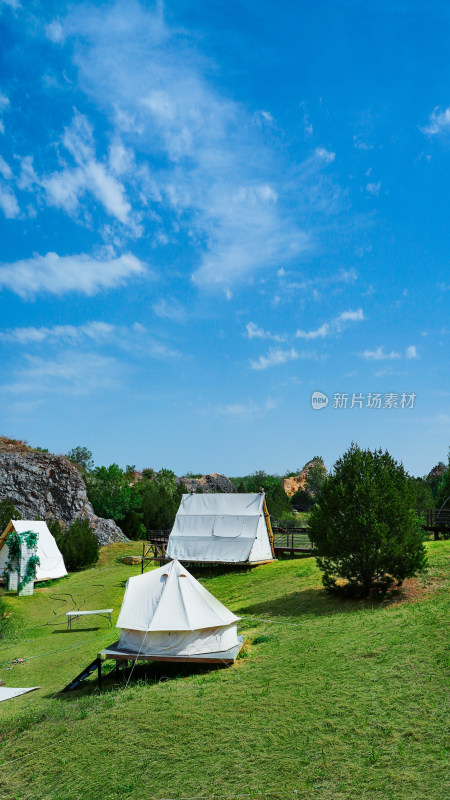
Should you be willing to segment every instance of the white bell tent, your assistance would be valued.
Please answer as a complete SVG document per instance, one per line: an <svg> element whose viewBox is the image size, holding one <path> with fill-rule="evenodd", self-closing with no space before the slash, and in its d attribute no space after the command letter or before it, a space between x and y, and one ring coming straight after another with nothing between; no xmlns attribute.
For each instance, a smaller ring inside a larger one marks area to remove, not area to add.
<svg viewBox="0 0 450 800"><path fill-rule="evenodd" d="M237 623L239 619L197 581L177 560L159 568L128 579L117 626L121 630L120 640L114 647L118 650L137 653L141 655L170 656L194 656L199 654L220 653L240 645L242 640L237 637Z"/></svg>
<svg viewBox="0 0 450 800"><path fill-rule="evenodd" d="M63 557L59 549L53 536L48 528L46 523L42 521L12 520L8 525L3 533L0 537L0 575L2 575L8 560L8 546L6 542L7 535L14 530L18 533L24 533L30 531L38 535L36 549L36 553L40 562L36 570L36 576L35 581L41 581L63 577L68 574L65 566Z"/></svg>
<svg viewBox="0 0 450 800"><path fill-rule="evenodd" d="M170 558L175 558L190 562L237 563L266 563L274 559L272 531L264 493L224 493L184 494L168 541L167 554Z"/></svg>

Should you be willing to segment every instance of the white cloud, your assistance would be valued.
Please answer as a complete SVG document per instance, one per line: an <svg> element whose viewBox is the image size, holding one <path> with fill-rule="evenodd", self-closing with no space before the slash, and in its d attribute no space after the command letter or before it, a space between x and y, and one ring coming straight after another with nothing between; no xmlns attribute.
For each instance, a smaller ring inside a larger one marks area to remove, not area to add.
<svg viewBox="0 0 450 800"><path fill-rule="evenodd" d="M318 159L322 161L326 164L332 163L335 159L335 153L329 151L323 147L319 147L315 149L315 154Z"/></svg>
<svg viewBox="0 0 450 800"><path fill-rule="evenodd" d="M273 334L259 327L253 322L249 322L246 326L247 335L250 340L255 338L262 339L271 339L275 341L281 342L286 340L286 335L281 335Z"/></svg>
<svg viewBox="0 0 450 800"><path fill-rule="evenodd" d="M135 323L131 326L117 325L103 321L95 320L78 326L70 325L58 325L50 327L31 327L13 328L0 332L0 341L25 346L38 346L42 344L56 346L72 346L78 349L82 346L88 348L107 346L144 358L149 357L165 361L180 357L180 353L159 341L147 331L146 327L139 323Z"/></svg>
<svg viewBox="0 0 450 800"><path fill-rule="evenodd" d="M381 182L377 182L375 183L374 182L366 184L366 189L368 193L374 196L378 196L379 193L381 188Z"/></svg>
<svg viewBox="0 0 450 800"><path fill-rule="evenodd" d="M175 301L162 298L153 305L153 309L157 316L164 319L165 318L177 322L184 322L186 318L186 310Z"/></svg>
<svg viewBox="0 0 450 800"><path fill-rule="evenodd" d="M388 360L397 359L401 357L399 353L394 351L387 353L384 351L384 347L379 347L373 351L367 350L359 355L367 360Z"/></svg>
<svg viewBox="0 0 450 800"><path fill-rule="evenodd" d="M0 0L0 5L2 4L7 6L13 9L13 10L17 10L22 7L20 1L21 0Z"/></svg>
<svg viewBox="0 0 450 800"><path fill-rule="evenodd" d="M0 264L0 288L6 288L25 299L42 292L58 295L68 292L76 292L91 295L103 290L116 288L130 279L148 274L144 263L130 253L115 257L95 258L85 254L69 256L60 256L55 253L50 252L45 255L36 255L31 258L9 263Z"/></svg>
<svg viewBox="0 0 450 800"><path fill-rule="evenodd" d="M271 349L267 356L260 356L258 360L250 360L250 365L252 369L259 370L265 369L272 366L276 366L285 363L289 361L298 359L300 356L294 348L289 349L291 350Z"/></svg>
<svg viewBox="0 0 450 800"><path fill-rule="evenodd" d="M4 123L2 117L3 112L7 109L10 104L10 101L8 97L1 92L0 93L0 133L4 133L5 132L5 128Z"/></svg>
<svg viewBox="0 0 450 800"><path fill-rule="evenodd" d="M357 272L353 269L348 270L342 270L333 275L316 277L312 279L292 281L286 284L285 288L294 290L309 291L313 293L314 299L320 298L321 296L317 289L322 290L331 286L342 283L347 284L353 283L357 280L358 276Z"/></svg>
<svg viewBox="0 0 450 800"><path fill-rule="evenodd" d="M412 359L417 358L417 350L416 346L410 346L406 348L405 354L407 359Z"/></svg>
<svg viewBox="0 0 450 800"><path fill-rule="evenodd" d="M143 230L139 224L139 216L133 212L124 185L117 176L127 170L131 170L134 163L129 152L116 140L110 149L109 161L99 161L96 156L93 129L86 117L76 111L71 124L65 128L62 140L63 145L73 158L76 166L72 167L66 166L62 169L42 176L37 175L32 156L27 156L21 159L21 172L18 182L19 188L27 191L44 190L47 204L64 210L71 215L78 215L84 196L90 194L101 204L107 213L129 229L133 236L140 236Z"/></svg>
<svg viewBox="0 0 450 800"><path fill-rule="evenodd" d="M55 20L45 26L45 32L48 39L54 43L61 43L65 40L63 28L61 24L58 20Z"/></svg>
<svg viewBox="0 0 450 800"><path fill-rule="evenodd" d="M20 210L14 192L8 187L0 184L0 206L6 218L12 219L18 216Z"/></svg>
<svg viewBox="0 0 450 800"><path fill-rule="evenodd" d="M297 330L296 335L297 338L302 338L306 340L312 340L318 338L323 338L327 336L330 332L330 324L324 324L317 329L309 331Z"/></svg>
<svg viewBox="0 0 450 800"><path fill-rule="evenodd" d="M61 354L56 359L48 359L41 357L27 355L23 366L18 369L12 382L2 387L3 391L15 395L31 396L37 398L47 395L86 395L98 390L118 388L121 367L115 358L101 356L94 353L79 353L71 351Z"/></svg>
<svg viewBox="0 0 450 800"><path fill-rule="evenodd" d="M96 343L100 343L104 341L110 341L117 327L109 323L98 321L93 321L80 326L64 325L37 328L30 326L31 327L14 328L0 332L0 339L4 341L8 341L24 345L35 344L39 344L45 341L56 343L80 343L83 339L92 341Z"/></svg>
<svg viewBox="0 0 450 800"><path fill-rule="evenodd" d="M39 179L35 171L33 164L33 156L26 156L20 160L21 172L17 184L20 190L31 191L35 185L39 185Z"/></svg>
<svg viewBox="0 0 450 800"><path fill-rule="evenodd" d="M346 311L341 313L337 319L337 322L358 321L362 321L365 319L363 311L364 309L360 308L354 311Z"/></svg>
<svg viewBox="0 0 450 800"><path fill-rule="evenodd" d="M254 403L251 399L244 403L240 402L217 406L213 409L217 414L237 419L242 418L249 418L262 415L266 411L274 410L277 406L276 401L269 397L262 406Z"/></svg>
<svg viewBox="0 0 450 800"><path fill-rule="evenodd" d="M266 122L267 123L272 124L274 123L274 119L272 115L269 111L264 110L260 110L262 111L257 112L255 116L257 120Z"/></svg>
<svg viewBox="0 0 450 800"><path fill-rule="evenodd" d="M437 135L448 132L450 129L450 107L447 108L441 111L437 106L430 115L428 124L420 129L423 133L429 136Z"/></svg>
<svg viewBox="0 0 450 800"><path fill-rule="evenodd" d="M108 172L107 165L97 160L92 127L86 117L76 112L71 125L65 129L62 141L65 147L73 157L77 165L75 168L66 168L41 178L39 182L45 190L48 204L63 208L68 214L74 214L78 211L80 200L85 193L90 193L102 204L107 213L114 217L124 225L137 228L131 214L131 205L127 198L124 185L112 174ZM114 152L114 163L117 167L118 153Z"/></svg>
<svg viewBox="0 0 450 800"><path fill-rule="evenodd" d="M309 331L297 330L296 337L311 340L318 338L323 338L340 332L345 328L347 323L352 322L363 321L365 318L362 308L346 311L343 312L329 323L324 323L317 329Z"/></svg>
<svg viewBox="0 0 450 800"><path fill-rule="evenodd" d="M319 147L312 157L293 171L277 148L270 148L260 122L272 124L270 113L249 114L242 105L221 94L205 77L205 61L176 29L171 29L164 20L162 4L154 11L130 0L104 7L84 6L82 14L75 10L62 23L65 37L76 37L75 60L79 70L79 84L109 115L116 128L115 135L125 146L132 142L139 170L128 179L144 183L145 167L151 175L153 190L145 193L149 204L162 204L170 226L175 219L182 233L187 231L199 257L192 279L198 286L223 288L248 277L256 271L288 263L312 247L312 215L329 213L335 208L337 191L320 178L321 171L334 159L334 154ZM69 181L66 203L73 205L80 188ZM108 167L115 176L123 174L111 159Z"/></svg>
<svg viewBox="0 0 450 800"><path fill-rule="evenodd" d="M125 147L120 139L116 139L111 145L109 149L109 166L114 175L120 176L131 172L135 167L135 160L133 151L130 149Z"/></svg>
<svg viewBox="0 0 450 800"><path fill-rule="evenodd" d="M13 176L12 170L5 160L4 160L2 156L0 154L0 173L6 180L10 180Z"/></svg>

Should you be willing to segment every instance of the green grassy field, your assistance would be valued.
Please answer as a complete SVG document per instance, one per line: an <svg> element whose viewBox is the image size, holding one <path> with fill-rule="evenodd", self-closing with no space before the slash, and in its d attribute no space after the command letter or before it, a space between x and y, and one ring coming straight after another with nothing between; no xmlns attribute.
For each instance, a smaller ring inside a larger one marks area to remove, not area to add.
<svg viewBox="0 0 450 800"><path fill-rule="evenodd" d="M450 542L428 543L429 571L392 600L378 603L339 600L323 592L314 559L282 561L250 570L202 573L202 583L243 619L238 628L248 638L244 654L230 669L195 668L164 664L137 666L127 687L111 673L100 695L94 678L86 682L83 689L66 695L54 694L118 634L101 619L80 620L68 634L64 617L55 617L72 606L69 596L91 608L113 606L116 620L126 579L140 568L117 563L118 556L140 551L137 544L103 548L99 565L38 590L31 599L4 594L3 600L11 614L0 652L0 676L8 686L41 685L41 690L0 704L0 800L94 800L237 797L348 799L437 800L450 796L448 716L449 682L448 630ZM26 659L8 669L15 658Z"/></svg>

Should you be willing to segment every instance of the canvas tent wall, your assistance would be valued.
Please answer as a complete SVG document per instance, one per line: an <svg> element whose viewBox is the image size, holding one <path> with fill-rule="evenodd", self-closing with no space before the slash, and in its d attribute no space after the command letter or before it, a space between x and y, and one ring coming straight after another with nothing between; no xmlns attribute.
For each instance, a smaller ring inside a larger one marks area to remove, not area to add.
<svg viewBox="0 0 450 800"><path fill-rule="evenodd" d="M6 540L8 533L14 530L20 533L32 531L38 534L36 554L40 561L39 565L36 572L36 581L40 581L59 578L67 575L63 557L59 549L53 536L48 528L46 523L42 521L12 520L8 525L0 537L0 575L2 575L8 559L8 547Z"/></svg>
<svg viewBox="0 0 450 800"><path fill-rule="evenodd" d="M274 558L270 521L265 500L265 494L257 493L215 494L184 494L168 541L167 556L188 562L239 563L258 563L270 561Z"/></svg>
<svg viewBox="0 0 450 800"><path fill-rule="evenodd" d="M122 629L117 649L136 652L142 655L175 655L179 656L220 652L226 651L239 644L237 633L238 618L200 584L179 562L175 560L155 570L130 578L127 582L125 594L116 627Z"/></svg>

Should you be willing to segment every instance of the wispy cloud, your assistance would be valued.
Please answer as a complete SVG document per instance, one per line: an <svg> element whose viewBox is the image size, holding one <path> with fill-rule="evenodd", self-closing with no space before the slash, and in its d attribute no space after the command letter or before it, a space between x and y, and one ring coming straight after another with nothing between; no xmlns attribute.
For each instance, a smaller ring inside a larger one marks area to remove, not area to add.
<svg viewBox="0 0 450 800"><path fill-rule="evenodd" d="M307 331L297 329L296 337L307 340L311 340L319 338L324 338L331 335L340 333L345 328L348 323L352 322L363 321L364 317L363 309L361 308L354 310L344 311L330 322L322 324L318 329Z"/></svg>
<svg viewBox="0 0 450 800"><path fill-rule="evenodd" d="M325 323L315 330L305 331L299 329L295 334L297 338L301 338L307 340L312 340L318 338L323 338L329 335L331 328L330 324Z"/></svg>
<svg viewBox="0 0 450 800"><path fill-rule="evenodd" d="M125 187L105 162L97 160L92 127L86 117L76 112L71 125L66 128L62 140L64 146L74 159L76 166L57 171L39 179L39 184L44 188L48 204L62 208L70 214L77 214L79 210L80 200L86 193L90 193L103 207L107 213L124 225L134 229L135 233L140 232L138 221L132 214L131 205L126 195ZM113 151L113 157L117 158L117 151Z"/></svg>
<svg viewBox="0 0 450 800"><path fill-rule="evenodd" d="M326 288L341 284L351 284L356 282L358 276L357 271L353 269L343 269L334 274L325 276L320 275L314 278L299 280L293 280L288 272L288 279L285 284L286 289L309 291L313 293L317 293ZM283 278L285 276L279 276Z"/></svg>
<svg viewBox="0 0 450 800"><path fill-rule="evenodd" d="M149 274L144 263L130 253L115 257L94 257L84 254L69 256L60 256L56 253L49 252L45 255L36 255L31 258L9 263L0 263L0 288L8 289L24 299L32 297L41 292L58 295L68 292L77 292L92 296L101 290L112 289L122 285L130 279Z"/></svg>
<svg viewBox="0 0 450 800"><path fill-rule="evenodd" d="M50 327L30 327L12 328L5 331L0 331L0 341L24 346L43 345L72 346L76 348L94 346L98 348L104 345L111 346L117 350L122 350L142 356L166 360L180 357L179 352L154 337L143 324L135 322L132 326L117 325L102 321L95 320L78 326L70 325L58 325Z"/></svg>
<svg viewBox="0 0 450 800"><path fill-rule="evenodd" d="M5 126L3 120L3 114L6 109L10 106L10 101L8 97L1 92L0 93L0 132L1 134L5 133Z"/></svg>
<svg viewBox="0 0 450 800"><path fill-rule="evenodd" d="M23 345L36 344L40 344L44 342L55 343L79 343L83 341L91 341L97 343L111 340L112 336L116 330L116 326L109 323L98 321L93 321L80 326L66 325L58 325L51 327L25 327L8 329L7 331L0 331L0 340L7 341Z"/></svg>
<svg viewBox="0 0 450 800"><path fill-rule="evenodd" d="M13 219L19 215L19 206L15 195L10 185L13 175L11 168L0 154L0 206L6 218ZM0 103L0 110L1 108L1 101Z"/></svg>
<svg viewBox="0 0 450 800"><path fill-rule="evenodd" d="M437 106L430 115L428 124L421 128L421 131L425 134L429 136L439 135L450 131L450 107L442 110Z"/></svg>
<svg viewBox="0 0 450 800"><path fill-rule="evenodd" d="M373 196L378 196L381 188L381 182L371 182L366 185L366 191Z"/></svg>
<svg viewBox="0 0 450 800"><path fill-rule="evenodd" d="M362 353L358 354L363 358L370 361L393 360L402 358L401 353L397 351L385 352L384 347L379 346L376 350L366 350ZM408 360L414 359L418 357L417 349L416 346L410 345L405 350L404 357ZM377 373L378 375L387 373Z"/></svg>
<svg viewBox="0 0 450 800"><path fill-rule="evenodd" d="M153 310L158 317L180 323L185 322L187 315L186 310L176 301L169 299L162 298L153 305Z"/></svg>
<svg viewBox="0 0 450 800"><path fill-rule="evenodd" d="M262 370L273 366L277 366L293 360L302 359L309 359L313 360L317 359L316 353L312 351L302 351L298 352L293 348L286 350L274 348L269 350L269 352L266 356L262 355L256 360L250 360L250 365L253 370Z"/></svg>
<svg viewBox="0 0 450 800"><path fill-rule="evenodd" d="M181 32L166 24L160 3L154 12L132 0L120 1L107 7L85 6L47 27L47 34L52 41L75 38L75 62L79 72L79 86L108 113L114 127L114 138L133 148L137 169L126 169L118 176L93 150L86 124L76 120L77 148L83 155L76 168L66 168L45 178L45 189L48 200L75 214L82 192L90 192L124 225L133 217L127 204L132 202L124 187L132 183L142 190L135 192L154 214L162 213L166 236L176 230L188 234L198 259L193 269L193 280L199 287L222 287L246 279L257 271L289 263L313 247L315 216L335 212L337 191L321 178L335 157L334 153L320 146L294 172L279 148L269 146L263 128L274 125L270 112L248 113L243 106L222 94L205 76L205 61ZM70 136L65 135L64 146L75 156Z"/></svg>
<svg viewBox="0 0 450 800"><path fill-rule="evenodd" d="M214 407L214 412L219 415L237 419L246 419L260 416L268 411L274 410L277 406L276 400L268 397L263 405L257 404L252 400L245 402L230 403L225 405L218 405Z"/></svg>
<svg viewBox="0 0 450 800"><path fill-rule="evenodd" d="M20 0L0 0L0 9L2 4L7 6L13 9L14 10L21 8L21 5Z"/></svg>
<svg viewBox="0 0 450 800"><path fill-rule="evenodd" d="M20 211L16 197L11 188L0 183L0 207L7 219L14 219L19 215Z"/></svg>
<svg viewBox="0 0 450 800"><path fill-rule="evenodd" d="M400 352L392 351L388 353L384 351L384 347L379 346L376 350L366 350L360 354L362 358L373 361L397 359L401 358Z"/></svg>
<svg viewBox="0 0 450 800"><path fill-rule="evenodd" d="M37 398L51 394L86 395L98 390L118 388L120 375L123 368L115 358L102 356L91 353L75 353L72 351L60 354L57 359L49 359L28 355L23 366L18 369L12 382L2 387L3 391L16 395L29 395Z"/></svg>
<svg viewBox="0 0 450 800"><path fill-rule="evenodd" d="M274 341L281 342L285 341L287 337L286 334L281 335L279 334L273 334L256 325L255 323L249 322L246 326L247 335L249 339L270 339Z"/></svg>

